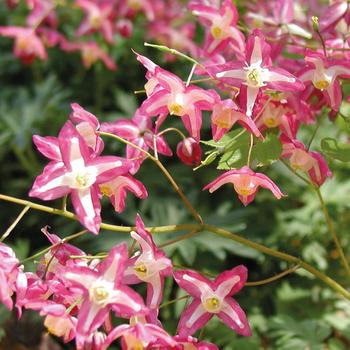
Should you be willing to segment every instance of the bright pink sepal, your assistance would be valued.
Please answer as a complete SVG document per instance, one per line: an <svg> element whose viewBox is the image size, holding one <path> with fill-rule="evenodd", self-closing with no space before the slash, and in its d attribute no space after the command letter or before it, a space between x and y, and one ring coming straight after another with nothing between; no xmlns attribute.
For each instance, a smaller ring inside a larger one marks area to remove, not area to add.
<svg viewBox="0 0 350 350"><path fill-rule="evenodd" d="M215 191L224 184L231 183L237 193L239 198L244 205L248 205L252 201L253 201L259 187L262 187L270 190L277 199L281 199L284 195L283 194L275 183L265 175L261 173L256 173L246 166L245 165L242 169L232 170L226 172L220 176L215 180L203 188L203 190L207 190L211 193Z"/></svg>

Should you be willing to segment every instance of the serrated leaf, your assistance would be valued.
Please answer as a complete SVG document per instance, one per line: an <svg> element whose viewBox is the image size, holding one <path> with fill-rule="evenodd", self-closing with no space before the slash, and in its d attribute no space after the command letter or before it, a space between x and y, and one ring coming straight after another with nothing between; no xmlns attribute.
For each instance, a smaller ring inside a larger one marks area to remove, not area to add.
<svg viewBox="0 0 350 350"><path fill-rule="evenodd" d="M336 140L332 138L324 138L321 142L321 146L324 153L328 156L334 159L344 162L349 162L350 160L350 145L348 144L343 144L339 145L337 140Z"/></svg>
<svg viewBox="0 0 350 350"><path fill-rule="evenodd" d="M267 134L264 140L260 140L254 145L252 153L252 157L256 160L259 166L268 165L279 159L282 151L281 141L280 143L278 136L273 134Z"/></svg>
<svg viewBox="0 0 350 350"><path fill-rule="evenodd" d="M237 138L223 155L220 159L217 169L223 170L227 170L233 168L240 168L245 165L248 157L249 147L250 143L249 142L250 137L248 133L244 133Z"/></svg>

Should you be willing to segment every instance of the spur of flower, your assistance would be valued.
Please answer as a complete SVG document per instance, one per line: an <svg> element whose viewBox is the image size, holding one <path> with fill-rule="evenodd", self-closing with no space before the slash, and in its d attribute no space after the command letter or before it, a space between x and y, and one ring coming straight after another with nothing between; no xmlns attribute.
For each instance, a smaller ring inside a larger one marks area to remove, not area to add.
<svg viewBox="0 0 350 350"><path fill-rule="evenodd" d="M283 198L283 194L275 183L265 175L261 173L256 173L247 166L245 166L240 169L236 169L228 171L223 174L203 188L203 190L207 190L211 193L215 191L220 187L225 184L231 183L236 191L241 202L246 206L253 201L259 187L262 187L270 190L277 199Z"/></svg>
<svg viewBox="0 0 350 350"><path fill-rule="evenodd" d="M106 182L120 175L126 174L131 166L130 161L119 157L109 156L97 156L90 151L85 141L81 136L74 125L68 120L61 130L57 139L53 139L51 143L49 141L47 149L44 147L38 148L40 152L47 156L52 153L52 144L56 147L53 153L54 158L45 168L42 174L37 177L29 194L30 196L39 198L45 200L51 200L70 195L74 209L80 221L87 229L96 234L98 233L101 221L100 213L101 207L99 200L99 184Z"/></svg>
<svg viewBox="0 0 350 350"><path fill-rule="evenodd" d="M201 328L215 315L219 317L224 323L241 335L246 336L251 335L250 327L244 312L236 301L231 297L243 288L247 278L247 270L245 266L241 265L229 270L225 271L218 275L214 281L208 279L196 272L189 270L179 270L174 272L174 277L178 285L188 293L193 299L191 303L183 312L179 321L178 330L180 336L187 336L191 335Z"/></svg>

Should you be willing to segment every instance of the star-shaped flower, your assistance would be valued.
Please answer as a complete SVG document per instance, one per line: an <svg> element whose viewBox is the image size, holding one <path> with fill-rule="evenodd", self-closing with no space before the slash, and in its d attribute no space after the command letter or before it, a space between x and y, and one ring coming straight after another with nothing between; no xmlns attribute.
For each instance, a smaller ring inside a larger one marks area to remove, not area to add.
<svg viewBox="0 0 350 350"><path fill-rule="evenodd" d="M178 285L193 297L193 301L184 311L181 316L178 327L179 336L187 336L191 335L201 328L216 314L222 321L239 334L246 336L251 335L250 327L244 312L236 301L231 297L244 287L247 277L247 268L241 265L229 270L225 271L216 277L214 281L209 280L198 273L190 270L179 270L174 272L174 277Z"/></svg>

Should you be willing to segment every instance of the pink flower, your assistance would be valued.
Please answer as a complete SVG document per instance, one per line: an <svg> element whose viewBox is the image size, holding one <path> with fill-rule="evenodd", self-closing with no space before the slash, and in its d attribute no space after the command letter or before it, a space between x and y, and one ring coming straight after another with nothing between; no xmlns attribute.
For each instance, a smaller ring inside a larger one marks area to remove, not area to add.
<svg viewBox="0 0 350 350"><path fill-rule="evenodd" d="M191 166L195 165L195 166L199 165L201 161L201 157L202 153L200 145L197 141L190 137L185 139L178 143L176 152L181 161L185 164Z"/></svg>
<svg viewBox="0 0 350 350"><path fill-rule="evenodd" d="M216 277L214 281L209 280L198 273L190 270L179 270L174 272L174 277L178 285L193 297L193 301L186 308L182 314L179 322L178 329L180 336L187 336L191 335L201 328L215 315L216 315L226 324L240 335L249 336L251 335L250 327L244 312L236 301L231 297L244 287L247 277L247 268L241 265L229 270L225 271Z"/></svg>
<svg viewBox="0 0 350 350"><path fill-rule="evenodd" d="M243 168L236 170L231 170L226 172L220 176L215 180L207 185L202 189L204 190L208 189L210 193L215 191L223 185L228 183L232 183L237 194L242 203L246 206L253 201L259 187L262 187L270 190L274 195L278 199L282 198L283 194L274 182L265 175L261 173L256 173L252 171L249 167L245 166Z"/></svg>
<svg viewBox="0 0 350 350"><path fill-rule="evenodd" d="M113 43L113 23L110 17L111 17L114 6L115 6L113 2L99 2L95 3L87 0L76 0L76 5L81 8L86 14L86 18L82 22L77 30L76 35L81 36L87 34L91 32L100 31L107 42Z"/></svg>
<svg viewBox="0 0 350 350"><path fill-rule="evenodd" d="M83 251L76 247L70 244L64 242L61 238L56 235L51 233L48 231L49 227L47 226L41 230L45 235L51 244L54 245L48 252L44 254L37 266L37 274L39 277L47 279L56 274L59 274L60 269L62 269L70 259L70 256L74 255L77 256L82 256L86 254ZM79 263L79 259L75 259L75 263Z"/></svg>
<svg viewBox="0 0 350 350"><path fill-rule="evenodd" d="M213 139L216 141L220 140L224 134L226 134L233 126L237 122L243 126L249 131L258 137L262 136L260 132L252 119L243 113L240 112L237 106L231 99L228 99L223 101L219 101L213 106L213 110L211 119L212 131Z"/></svg>
<svg viewBox="0 0 350 350"><path fill-rule="evenodd" d="M301 26L295 23L295 18L299 21L305 20L300 12L296 14L294 7L300 5L292 0L277 0L271 3L270 9L267 3L256 3L262 7L257 9L257 6L247 14L248 19L252 19L256 23L262 23L266 25L266 32L268 32L270 37L280 37L284 40L286 36L284 35L297 35L309 39L313 38L311 34ZM271 15L265 14L266 10L271 10ZM271 27L275 28L272 33Z"/></svg>
<svg viewBox="0 0 350 350"><path fill-rule="evenodd" d="M332 177L332 173L322 155L317 152L312 152L307 150L303 144L303 143L297 140L293 140L289 139L286 135L282 134L280 138L283 146L283 151L281 156L289 159L291 167L295 170L300 171L307 172L311 180L315 185L320 186L324 183L327 177Z"/></svg>
<svg viewBox="0 0 350 350"><path fill-rule="evenodd" d="M337 1L332 1L331 5L324 9L323 15L321 17L320 15L319 23L319 27L321 31L325 31L336 25L343 17L345 17L348 12L349 8L349 3L345 0L335 0Z"/></svg>
<svg viewBox="0 0 350 350"><path fill-rule="evenodd" d="M150 117L160 115L164 117L169 114L181 117L182 121L192 137L198 142L200 138L200 132L202 121L201 110L211 110L213 105L219 98L218 94L213 90L205 90L192 85L186 86L184 82L177 76L165 70L159 68L155 68L155 73L153 77L153 86L156 86L153 91L143 103L141 107L141 111Z"/></svg>
<svg viewBox="0 0 350 350"><path fill-rule="evenodd" d="M0 35L15 38L14 51L14 55L18 57L24 64L31 64L37 56L42 60L47 60L47 53L44 46L42 42L35 32L35 30L31 28L9 26L7 27L0 27Z"/></svg>
<svg viewBox="0 0 350 350"><path fill-rule="evenodd" d="M237 27L238 17L238 13L236 7L231 0L223 0L220 9L212 6L198 5L197 4L189 5L189 7L193 14L201 19L203 23L208 29L207 37L205 47L205 51L210 55L223 51L231 43L235 51L244 54L245 48L245 41L244 36Z"/></svg>
<svg viewBox="0 0 350 350"><path fill-rule="evenodd" d="M26 285L27 287L26 279L18 260L15 255L14 251L6 245L0 242L0 302L6 306L10 311L13 306L12 296L14 292L21 294L25 293Z"/></svg>
<svg viewBox="0 0 350 350"><path fill-rule="evenodd" d="M186 349L197 350L219 350L219 348L214 344L206 342L199 341L199 340L191 336L185 336L187 337L181 336L175 336L174 339ZM168 348L166 348L170 350L172 349Z"/></svg>
<svg viewBox="0 0 350 350"><path fill-rule="evenodd" d="M255 30L248 40L246 51L246 62L235 61L225 65L221 68L217 67L219 71L216 75L217 78L223 79L235 86L240 86L240 94L245 103L246 115L251 116L254 105L259 92L263 88L267 87L277 91L296 91L303 90L304 86L298 79L288 72L280 68L273 68L271 63L270 52L270 45L267 44L263 35L259 30Z"/></svg>
<svg viewBox="0 0 350 350"><path fill-rule="evenodd" d="M321 91L326 99L329 106L334 110L338 111L340 105L342 100L342 92L338 77L350 78L350 63L345 60L337 60L327 59L323 54L309 50L306 51L305 59L307 66L299 72L298 77L304 82L311 82L315 88Z"/></svg>
<svg viewBox="0 0 350 350"><path fill-rule="evenodd" d="M77 347L80 349L82 345L90 335L98 329L102 324L111 310L115 311L121 317L145 314L146 310L141 297L131 289L122 285L122 280L127 260L127 248L126 244L122 244L115 247L110 251L108 256L93 270L86 267L75 267L67 268L63 274L63 278L69 281L74 286L83 290L82 300L77 319L77 326L76 330L77 334Z"/></svg>
<svg viewBox="0 0 350 350"><path fill-rule="evenodd" d="M57 27L58 23L56 14L54 10L55 10L56 5L53 0L32 0L30 8L32 10L26 20L28 26L31 27L36 28L45 21L52 27Z"/></svg>
<svg viewBox="0 0 350 350"><path fill-rule="evenodd" d="M64 40L61 44L62 49L67 52L76 51L80 51L81 53L82 59L84 66L88 69L94 64L98 61L101 60L108 69L113 71L117 69L117 67L112 58L103 50L99 47L97 43L92 41L88 42L71 43Z"/></svg>
<svg viewBox="0 0 350 350"><path fill-rule="evenodd" d="M146 151L156 148L157 152L161 154L171 156L172 152L164 138L156 134L151 122L150 118L143 114L141 110L138 109L131 120L126 119L122 119L109 123L102 123L101 130L102 131L114 134L127 140L138 146ZM135 174L146 157L146 155L141 151L131 146L127 145L126 148L126 157L133 160L133 164L130 170L131 174Z"/></svg>
<svg viewBox="0 0 350 350"><path fill-rule="evenodd" d="M172 265L171 261L165 256L164 252L158 249L155 244L150 233L145 230L144 224L140 216L138 214L136 220L136 232L132 231L131 234L132 238L138 242L141 248L141 252L137 254L129 261L125 276L125 281L128 283L138 283L142 281L147 283L147 305L150 309L152 321L155 321L158 311L157 309L160 304L162 298L165 276L171 275Z"/></svg>
<svg viewBox="0 0 350 350"><path fill-rule="evenodd" d="M134 349L159 348L163 349L164 347L169 346L172 350L178 344L165 330L158 326L154 324L138 321L138 316L130 320L130 325L125 324L118 326L111 331L108 336L104 345L106 348L115 340L122 337L122 350Z"/></svg>
<svg viewBox="0 0 350 350"><path fill-rule="evenodd" d="M66 122L59 135L58 139L54 142L60 149L55 148L56 153L52 151L51 145L42 153L58 158L48 164L41 175L37 177L29 194L30 196L39 198L45 200L51 200L63 197L70 194L73 206L80 222L89 230L97 235L101 221L100 212L101 208L99 200L99 184L107 181L119 175L126 174L131 166L130 162L122 158L110 156L93 156L89 150L85 142L71 122Z"/></svg>
<svg viewBox="0 0 350 350"><path fill-rule="evenodd" d="M137 198L143 199L147 197L148 193L144 185L139 181L130 175L121 175L123 176L118 176L110 181L100 184L100 191L105 195L109 197L111 202L114 207L116 212L120 213L124 211L125 207L125 202L128 191L132 192Z"/></svg>

